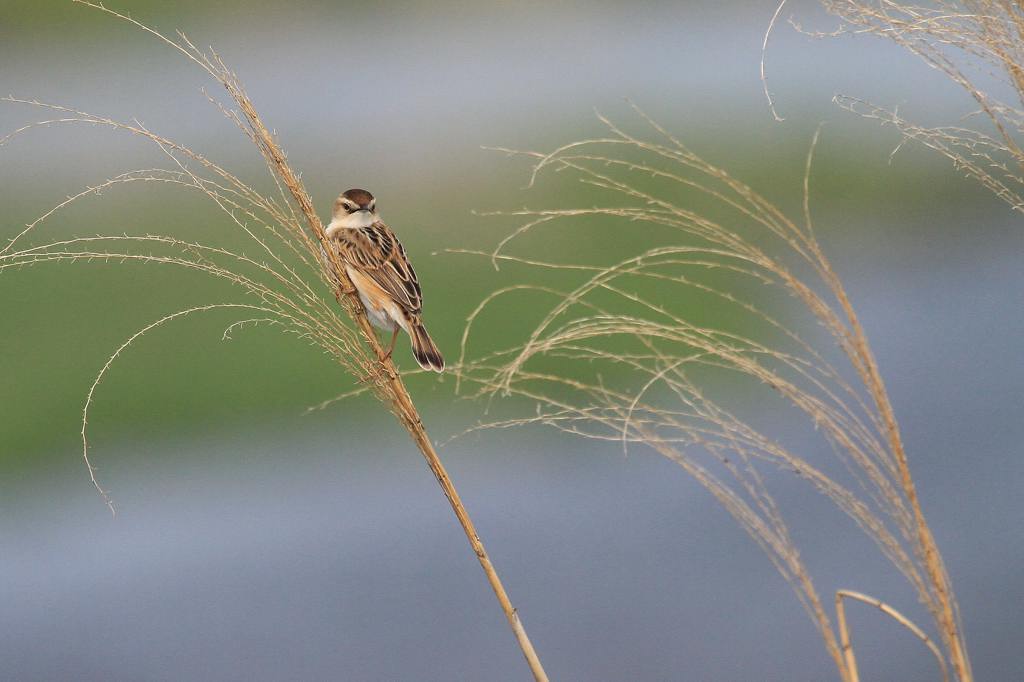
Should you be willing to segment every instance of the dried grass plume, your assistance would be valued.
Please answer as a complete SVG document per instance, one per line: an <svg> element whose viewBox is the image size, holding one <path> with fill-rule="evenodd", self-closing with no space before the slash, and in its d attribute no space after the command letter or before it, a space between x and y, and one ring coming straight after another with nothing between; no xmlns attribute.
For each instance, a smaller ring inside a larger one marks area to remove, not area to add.
<svg viewBox="0 0 1024 682"><path fill-rule="evenodd" d="M705 487L765 552L803 604L844 682L858 680L842 599L863 596L846 590L836 597L841 628L836 629L771 488L780 471L799 477L852 519L905 578L931 617L939 645L901 615L897 619L936 653L944 675L947 661L960 681L971 679L951 582L921 508L899 427L875 358L846 291L815 234L810 209L811 164L817 132L805 165L802 216L793 219L726 171L704 160L668 131L636 110L648 133L634 134L603 116L606 136L570 143L546 153L505 151L532 161L532 181L579 182L592 189L595 206L511 211L524 222L490 252L471 253L523 274L523 282L492 292L469 317L457 371L463 391L495 401L507 396L528 412L478 426L492 429L539 423L581 437L648 448L676 463ZM541 311L531 331L506 347L480 347L472 331L478 322L510 297L529 297L530 307ZM749 405L780 401L818 432L823 447L802 453L748 421ZM547 246L543 257L532 255L528 237L539 230L570 232L573 245L611 238L621 251L613 263L590 263L574 249L560 258ZM863 598L891 616L895 610L870 596Z"/></svg>
<svg viewBox="0 0 1024 682"><path fill-rule="evenodd" d="M173 266L229 282L245 295L244 301L196 306L166 314L129 337L106 361L88 392L82 416L82 449L93 482L113 512L113 503L97 477L89 456L88 417L97 389L113 362L149 331L187 316L214 310L238 312L239 318L226 328L225 335L246 324L271 324L302 339L332 357L394 414L424 457L450 503L514 633L535 680L547 679L538 657L459 496L435 450L414 403L390 357L384 353L335 251L329 244L312 199L235 75L214 50L201 50L181 32L173 40L123 14L94 3L75 0L143 30L190 61L228 93L228 104L210 98L260 152L276 189L272 196L262 192L236 174L196 151L156 133L136 121L124 122L57 104L6 96L3 101L46 110L48 117L25 126L0 139L0 146L34 129L63 125L101 126L137 136L155 145L167 159L167 167L129 171L87 188L61 202L15 235L0 251L0 273L38 264L81 261L138 262ZM180 239L170 235L114 235L68 238L38 243L31 241L38 226L78 200L129 183L166 183L205 197L221 210L229 225L241 232L255 249L255 255ZM330 255L328 260L321 259L321 246ZM333 291L336 302L322 294Z"/></svg>

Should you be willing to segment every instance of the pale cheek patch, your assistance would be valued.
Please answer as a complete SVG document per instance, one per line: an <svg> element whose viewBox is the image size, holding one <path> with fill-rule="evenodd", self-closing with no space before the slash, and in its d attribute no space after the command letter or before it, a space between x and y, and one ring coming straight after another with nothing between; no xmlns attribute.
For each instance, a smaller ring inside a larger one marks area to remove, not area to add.
<svg viewBox="0 0 1024 682"><path fill-rule="evenodd" d="M370 227L374 223L377 218L374 214L361 211L355 213L339 216L335 216L327 227L326 232L328 236L333 236L338 230L345 229L358 229Z"/></svg>

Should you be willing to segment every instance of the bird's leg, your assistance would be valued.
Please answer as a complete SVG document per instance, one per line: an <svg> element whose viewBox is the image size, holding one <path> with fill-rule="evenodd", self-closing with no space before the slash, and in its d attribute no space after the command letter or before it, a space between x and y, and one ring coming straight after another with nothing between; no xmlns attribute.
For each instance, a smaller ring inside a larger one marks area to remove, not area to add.
<svg viewBox="0 0 1024 682"><path fill-rule="evenodd" d="M393 331L392 337L387 351L382 359L382 360L386 360L391 358L396 342L399 331L399 329L396 325L396 327Z"/></svg>

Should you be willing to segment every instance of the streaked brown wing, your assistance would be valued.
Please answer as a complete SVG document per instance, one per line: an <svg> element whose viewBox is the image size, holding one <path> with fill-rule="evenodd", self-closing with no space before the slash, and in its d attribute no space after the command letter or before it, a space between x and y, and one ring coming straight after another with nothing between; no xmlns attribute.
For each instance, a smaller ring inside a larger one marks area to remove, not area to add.
<svg viewBox="0 0 1024 682"><path fill-rule="evenodd" d="M391 230L382 222L378 221L366 228L339 230L335 235L334 240L345 263L357 269L370 278L409 314L419 314L422 309L422 295L416 274L408 260L404 248Z"/></svg>

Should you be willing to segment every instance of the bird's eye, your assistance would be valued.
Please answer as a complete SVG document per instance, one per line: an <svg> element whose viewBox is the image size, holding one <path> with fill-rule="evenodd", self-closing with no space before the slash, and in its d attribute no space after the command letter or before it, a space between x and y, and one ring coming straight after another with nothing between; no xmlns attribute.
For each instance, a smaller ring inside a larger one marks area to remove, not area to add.
<svg viewBox="0 0 1024 682"><path fill-rule="evenodd" d="M352 213L356 210L354 206L345 204L345 208L348 213Z"/></svg>

